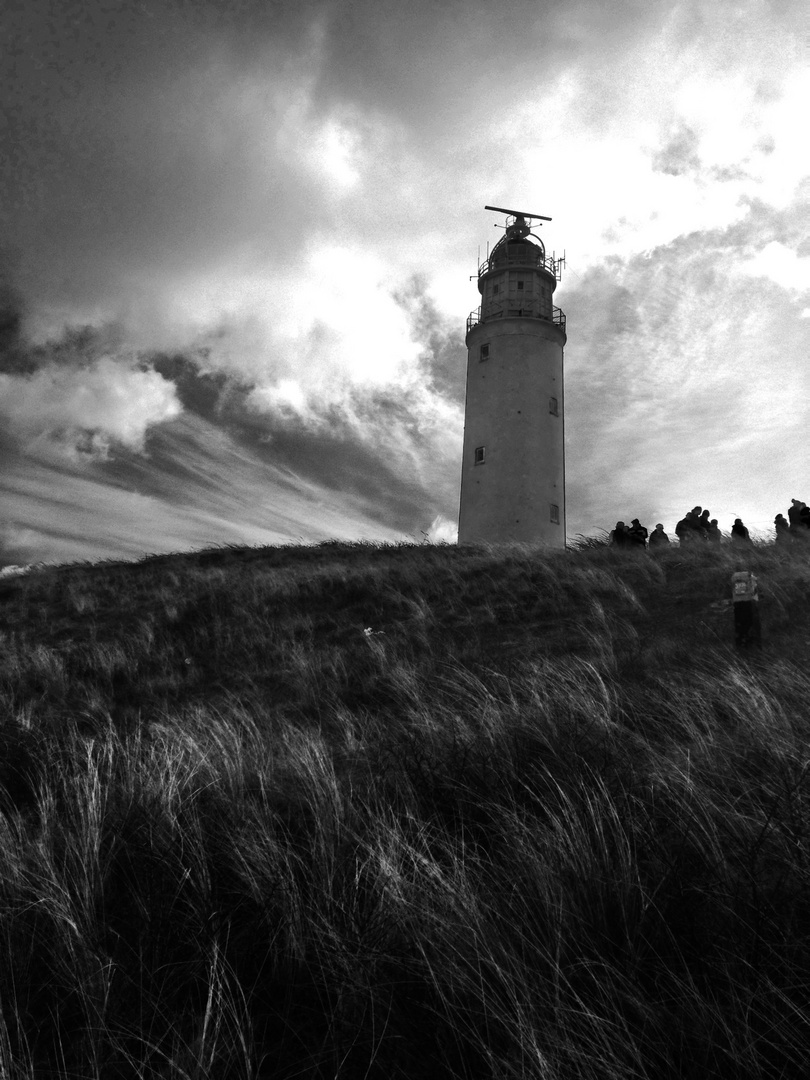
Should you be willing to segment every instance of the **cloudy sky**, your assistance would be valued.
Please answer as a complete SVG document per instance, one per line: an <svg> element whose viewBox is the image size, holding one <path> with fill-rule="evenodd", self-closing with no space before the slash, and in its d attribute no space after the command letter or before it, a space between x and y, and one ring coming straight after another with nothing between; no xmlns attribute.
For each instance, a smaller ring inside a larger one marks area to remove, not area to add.
<svg viewBox="0 0 810 1080"><path fill-rule="evenodd" d="M763 537L792 496L810 501L807 420L810 307L810 142L810 16L802 1L503 0L27 0L0 13L0 179L0 564L118 558L225 543L271 543L332 538L454 538L458 507L468 312L477 305L476 263L500 234L487 203L549 214L541 236L568 260L555 300L565 311L567 534L591 534L632 516L667 528L698 502L727 530L737 515Z"/></svg>

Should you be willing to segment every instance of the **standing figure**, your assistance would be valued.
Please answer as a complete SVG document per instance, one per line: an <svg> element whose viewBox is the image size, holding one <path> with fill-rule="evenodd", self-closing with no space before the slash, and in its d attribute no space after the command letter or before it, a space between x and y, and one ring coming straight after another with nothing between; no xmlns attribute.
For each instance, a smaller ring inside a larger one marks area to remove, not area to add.
<svg viewBox="0 0 810 1080"><path fill-rule="evenodd" d="M797 534L801 526L800 516L802 508L805 504L797 499L792 499L790 508L788 510L789 528L791 533L795 535Z"/></svg>
<svg viewBox="0 0 810 1080"><path fill-rule="evenodd" d="M681 544L681 545L688 544L691 538L690 521L690 514L688 511L683 518L676 523L675 532Z"/></svg>
<svg viewBox="0 0 810 1080"><path fill-rule="evenodd" d="M646 549L648 530L640 524L639 519L632 519L631 526L628 532L632 543L643 550Z"/></svg>
<svg viewBox="0 0 810 1080"><path fill-rule="evenodd" d="M736 518L731 530L731 539L733 544L742 545L752 545L749 532L740 518Z"/></svg>
<svg viewBox="0 0 810 1080"><path fill-rule="evenodd" d="M691 538L697 540L707 540L707 534L703 524L703 519L704 511L700 505L694 507L687 517L691 529L693 534ZM708 528L708 520L705 527ZM708 511L704 512L707 516Z"/></svg>
<svg viewBox="0 0 810 1080"><path fill-rule="evenodd" d="M682 539L689 543L696 543L703 537L699 526L701 507L698 506L687 512L683 520L685 531Z"/></svg>
<svg viewBox="0 0 810 1080"><path fill-rule="evenodd" d="M711 519L708 529L707 538L709 542L719 545L722 541L722 535L718 523L718 519Z"/></svg>
<svg viewBox="0 0 810 1080"><path fill-rule="evenodd" d="M776 535L776 543L782 546L790 543L792 538L789 524L782 514L778 514L774 520Z"/></svg>
<svg viewBox="0 0 810 1080"><path fill-rule="evenodd" d="M752 644L761 645L761 633L759 613L759 596L756 576L751 571L740 569L732 575L732 592L735 627L735 644L739 647L744 647Z"/></svg>
<svg viewBox="0 0 810 1080"><path fill-rule="evenodd" d="M618 521L615 528L610 534L609 542L611 546L617 546L622 547L627 546L632 542L629 536L627 527L623 521Z"/></svg>
<svg viewBox="0 0 810 1080"><path fill-rule="evenodd" d="M663 551L664 545L669 545L670 541L668 536L664 531L663 523L658 523L649 537L649 544L650 548L660 547Z"/></svg>

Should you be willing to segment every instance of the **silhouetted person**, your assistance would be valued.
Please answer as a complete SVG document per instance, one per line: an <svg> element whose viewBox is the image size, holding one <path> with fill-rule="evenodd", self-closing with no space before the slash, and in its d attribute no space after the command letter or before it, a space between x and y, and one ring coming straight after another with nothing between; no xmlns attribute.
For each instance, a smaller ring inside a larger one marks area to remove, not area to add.
<svg viewBox="0 0 810 1080"><path fill-rule="evenodd" d="M751 645L761 645L761 629L759 613L759 597L757 580L754 574L749 570L738 569L732 576L732 593L735 628L735 643L739 648Z"/></svg>
<svg viewBox="0 0 810 1080"><path fill-rule="evenodd" d="M631 526L628 531L629 536L633 545L643 550L646 549L646 543L648 534L648 530L640 524L639 519L632 519Z"/></svg>
<svg viewBox="0 0 810 1080"><path fill-rule="evenodd" d="M810 537L810 510L805 502L793 498L791 507L788 511L788 516L790 520L790 532L793 540L800 543L806 542Z"/></svg>
<svg viewBox="0 0 810 1080"><path fill-rule="evenodd" d="M628 529L623 521L618 521L615 528L610 534L610 545L620 547L628 546L632 541L628 535Z"/></svg>
<svg viewBox="0 0 810 1080"><path fill-rule="evenodd" d="M782 545L790 543L792 538L789 524L782 514L778 514L774 520L774 524L776 532L776 543Z"/></svg>
<svg viewBox="0 0 810 1080"><path fill-rule="evenodd" d="M721 545L722 540L722 536L717 519L711 519L708 526L707 539L710 543Z"/></svg>
<svg viewBox="0 0 810 1080"><path fill-rule="evenodd" d="M690 543L702 541L707 538L707 534L701 524L702 507L696 506L686 514L684 518L676 527L676 534L678 534L682 542ZM683 526L681 532L679 532L679 526Z"/></svg>
<svg viewBox="0 0 810 1080"><path fill-rule="evenodd" d="M705 538L708 538L708 534L710 529L710 525L709 516L710 512L708 509L704 509L699 517L698 522L699 527L703 532Z"/></svg>
<svg viewBox="0 0 810 1080"><path fill-rule="evenodd" d="M669 545L670 541L668 536L664 531L663 524L660 523L655 526L655 528L649 537L649 544L650 548L659 547L659 546L663 549L665 545Z"/></svg>
<svg viewBox="0 0 810 1080"><path fill-rule="evenodd" d="M704 512L700 506L696 506L690 512L687 518L692 535L691 539L703 542L707 540L708 536L708 520L704 521L704 514L708 516L708 511Z"/></svg>
<svg viewBox="0 0 810 1080"><path fill-rule="evenodd" d="M749 533L740 518L736 518L731 530L731 539L733 544L740 545L753 545Z"/></svg>
<svg viewBox="0 0 810 1080"><path fill-rule="evenodd" d="M681 544L687 544L691 538L690 517L690 512L687 513L676 525L675 532Z"/></svg>
<svg viewBox="0 0 810 1080"><path fill-rule="evenodd" d="M800 517L802 509L805 504L801 501L797 499L791 499L791 506L788 510L789 528L791 533L795 535L798 531L801 525Z"/></svg>

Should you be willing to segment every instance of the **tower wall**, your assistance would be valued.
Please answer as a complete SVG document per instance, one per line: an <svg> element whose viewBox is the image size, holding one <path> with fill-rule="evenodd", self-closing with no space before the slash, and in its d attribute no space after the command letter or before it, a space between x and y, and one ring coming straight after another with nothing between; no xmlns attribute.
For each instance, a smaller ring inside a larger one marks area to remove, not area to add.
<svg viewBox="0 0 810 1080"><path fill-rule="evenodd" d="M479 284L483 302L480 321L467 334L468 360L458 542L526 542L565 547L565 509L563 351L566 331L552 320L550 292L546 317L509 316L507 312L487 322L490 283L483 278ZM533 284L536 291L551 275L536 273ZM483 448L483 460L476 464L476 448ZM487 358L481 359L481 345L489 345ZM557 507L557 521L552 521L552 505ZM556 416L552 409L552 399L556 399Z"/></svg>

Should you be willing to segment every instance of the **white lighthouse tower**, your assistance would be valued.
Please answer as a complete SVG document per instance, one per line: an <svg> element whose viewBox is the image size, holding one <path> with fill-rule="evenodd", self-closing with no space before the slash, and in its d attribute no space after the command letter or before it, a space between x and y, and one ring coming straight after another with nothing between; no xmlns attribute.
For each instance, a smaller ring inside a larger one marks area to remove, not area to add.
<svg viewBox="0 0 810 1080"><path fill-rule="evenodd" d="M477 272L481 306L468 317L466 340L468 359L458 542L528 542L563 548L565 544L565 499L563 353L566 338L564 314L551 301L565 258L547 257L543 243L531 231L531 220L552 220L546 217L489 206L485 208L507 214L506 232Z"/></svg>

